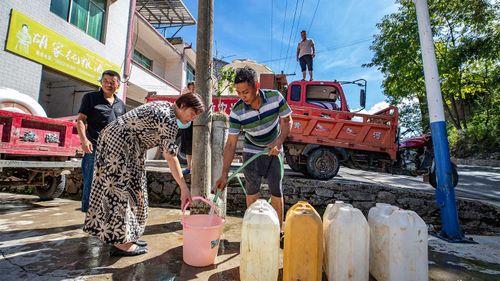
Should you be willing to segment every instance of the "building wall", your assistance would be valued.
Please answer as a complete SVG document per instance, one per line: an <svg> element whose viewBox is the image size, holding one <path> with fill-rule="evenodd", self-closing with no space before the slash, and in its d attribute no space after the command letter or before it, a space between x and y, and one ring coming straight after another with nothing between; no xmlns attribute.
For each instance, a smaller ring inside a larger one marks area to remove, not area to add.
<svg viewBox="0 0 500 281"><path fill-rule="evenodd" d="M107 19L104 31L104 42L100 42L58 16L50 11L50 0L34 0L30 1L12 0L2 0L0 7L0 87L9 87L31 96L39 100L42 71L42 65L11 53L4 51L10 17L10 10L13 8L28 16L34 20L95 53L120 66L123 72L123 65L125 54L127 35L127 30L130 0L117 0L113 2L109 1L106 15ZM118 95L122 96L122 90Z"/></svg>
<svg viewBox="0 0 500 281"><path fill-rule="evenodd" d="M194 50L195 49L189 48L184 49L185 43L181 43L183 44L179 44L175 45L176 49L177 49L183 54L182 59L182 68L181 72L182 80L182 87L180 88L184 89L187 85L188 82L186 78L187 73L186 68L187 65L189 65L194 69L196 69L196 54Z"/></svg>
<svg viewBox="0 0 500 281"><path fill-rule="evenodd" d="M10 18L10 11L12 7L26 14L30 15L35 14L37 10L43 9L44 3L46 1L30 1L30 5L25 5L24 1L6 0L0 5L0 87L6 87L14 89L31 96L36 100L38 100L42 70L42 65L4 51L6 42Z"/></svg>
<svg viewBox="0 0 500 281"><path fill-rule="evenodd" d="M158 95L178 95L180 92L176 89L163 81L152 75L147 71L139 67L134 63L132 66L132 72L130 82L131 83L138 86L144 90L141 92L137 91L133 91L127 92L127 96L135 100L140 102L144 102L144 99L148 91L157 92Z"/></svg>
<svg viewBox="0 0 500 281"><path fill-rule="evenodd" d="M145 21L145 19L139 18L139 23L136 31L138 38L134 40L134 48L146 57L152 61L152 72L147 70L143 69L134 63L132 67L129 83L127 90L127 97L142 103L147 92L155 92L159 95L178 95L185 84L184 58L182 55L182 47L176 46L169 43Z"/></svg>
<svg viewBox="0 0 500 281"><path fill-rule="evenodd" d="M46 112L48 116L53 118L71 116L77 115L80 107L82 98L86 93L98 90L98 87L80 83L75 83L75 81L53 82L48 82L42 81L40 88L40 97L39 102Z"/></svg>
<svg viewBox="0 0 500 281"><path fill-rule="evenodd" d="M157 51L152 47L144 40L142 38L138 38L137 43L135 49L137 50L145 56L153 61L153 67L152 71L156 74L162 77L166 76L165 75L165 58L162 54ZM131 73L131 77L135 74Z"/></svg>
<svg viewBox="0 0 500 281"><path fill-rule="evenodd" d="M175 86L180 89L182 89L184 76L183 78L184 70L184 65L183 61L181 57L180 57L176 60L167 61L167 62L165 66L165 79L169 81Z"/></svg>

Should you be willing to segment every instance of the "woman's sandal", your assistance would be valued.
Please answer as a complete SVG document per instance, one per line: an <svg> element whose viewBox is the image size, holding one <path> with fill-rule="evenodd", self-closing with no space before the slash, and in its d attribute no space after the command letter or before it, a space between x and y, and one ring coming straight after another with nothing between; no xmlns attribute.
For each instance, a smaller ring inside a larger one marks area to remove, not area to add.
<svg viewBox="0 0 500 281"><path fill-rule="evenodd" d="M133 243L138 246L145 247L148 245L146 241L142 240L138 240L134 242Z"/></svg>
<svg viewBox="0 0 500 281"><path fill-rule="evenodd" d="M144 254L148 252L148 249L145 247L136 245L135 249L132 251L128 251L122 250L114 246L111 247L110 251L110 255L113 256L135 256Z"/></svg>

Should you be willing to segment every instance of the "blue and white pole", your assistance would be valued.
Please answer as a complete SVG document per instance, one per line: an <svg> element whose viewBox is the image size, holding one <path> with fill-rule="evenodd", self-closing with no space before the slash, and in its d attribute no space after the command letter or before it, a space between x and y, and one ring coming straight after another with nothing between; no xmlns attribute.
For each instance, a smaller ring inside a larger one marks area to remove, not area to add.
<svg viewBox="0 0 500 281"><path fill-rule="evenodd" d="M436 168L437 181L436 196L436 200L440 208L441 214L442 229L440 235L443 239L455 241L463 239L463 234L460 229L457 210L455 200L455 194L452 182L452 170L449 152L449 147L446 128L438 70L436 61L434 45L428 10L427 0L414 0L416 11L420 40L423 63L428 105Z"/></svg>

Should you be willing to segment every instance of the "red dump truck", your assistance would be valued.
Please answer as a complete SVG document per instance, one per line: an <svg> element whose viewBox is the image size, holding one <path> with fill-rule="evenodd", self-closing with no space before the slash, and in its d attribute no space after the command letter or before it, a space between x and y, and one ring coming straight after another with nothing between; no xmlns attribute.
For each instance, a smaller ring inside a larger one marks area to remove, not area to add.
<svg viewBox="0 0 500 281"><path fill-rule="evenodd" d="M398 148L397 139L398 112L396 107L391 106L374 114L363 114L355 112L350 112L342 85L347 83L361 86L360 96L361 104L364 108L366 88L366 80L359 80L350 82L328 81L296 81L287 85L285 75L262 74L260 78L261 88L266 89L277 89L283 94L293 111L293 125L291 133L285 144L285 154L287 162L292 169L301 172L309 177L320 179L329 179L336 175L342 162L348 165L366 166L372 168L376 167L384 169L396 161ZM231 106L239 100L236 95L213 98L214 111L224 111L229 114ZM152 96L147 101L161 100L174 101L179 96Z"/></svg>
<svg viewBox="0 0 500 281"><path fill-rule="evenodd" d="M1 135L0 148L0 186L35 186L35 192L43 201L58 197L64 190L66 186L66 175L80 166L80 161L71 158L82 155L75 121L73 117L55 119L35 116L29 114L0 110L0 131Z"/></svg>
<svg viewBox="0 0 500 281"><path fill-rule="evenodd" d="M386 171L389 166L396 162L398 147L397 139L398 123L398 111L396 107L390 106L374 114L364 114L357 112L350 112L342 85L347 84L352 84L360 86L360 106L364 109L366 96L366 81L361 79L354 81L296 81L289 84L285 92L286 99L293 111L293 124L291 132L285 144L285 154L287 162L291 168L313 178L320 179L330 179L337 174L341 163L348 165Z"/></svg>

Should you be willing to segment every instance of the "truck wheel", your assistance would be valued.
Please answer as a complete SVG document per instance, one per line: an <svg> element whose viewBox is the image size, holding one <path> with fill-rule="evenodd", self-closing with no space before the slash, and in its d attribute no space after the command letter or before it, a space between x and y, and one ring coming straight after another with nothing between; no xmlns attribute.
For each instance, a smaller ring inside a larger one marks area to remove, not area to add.
<svg viewBox="0 0 500 281"><path fill-rule="evenodd" d="M298 162L295 156L290 155L286 149L285 152L285 156L286 162L290 167L293 171L297 172L301 172L301 170L299 166Z"/></svg>
<svg viewBox="0 0 500 281"><path fill-rule="evenodd" d="M429 182L430 184L433 188L437 188L437 178L436 174L435 163L433 162L430 169L429 176ZM456 187L458 183L459 177L458 172L457 165L453 163L451 163L452 167L452 181L453 187Z"/></svg>
<svg viewBox="0 0 500 281"><path fill-rule="evenodd" d="M40 198L40 199L44 201L51 200L55 198L57 198L64 192L66 184L66 177L65 175L61 175L56 177L50 176L49 176L45 178L46 184L43 186L37 186L35 192Z"/></svg>
<svg viewBox="0 0 500 281"><path fill-rule="evenodd" d="M302 173L304 175L307 177L311 177L312 176L308 173L307 166L308 165L299 163L297 162L299 161L297 156L293 156L288 153L285 150L285 158L287 162L287 163L293 171Z"/></svg>
<svg viewBox="0 0 500 281"><path fill-rule="evenodd" d="M340 167L340 163L338 158L336 154L329 149L325 148L318 148L309 154L307 161L307 170L309 175L315 179L326 180L330 179L336 176L338 172Z"/></svg>

